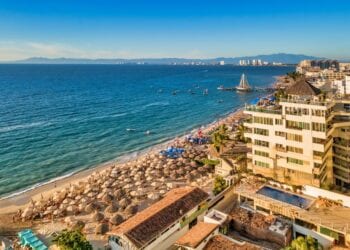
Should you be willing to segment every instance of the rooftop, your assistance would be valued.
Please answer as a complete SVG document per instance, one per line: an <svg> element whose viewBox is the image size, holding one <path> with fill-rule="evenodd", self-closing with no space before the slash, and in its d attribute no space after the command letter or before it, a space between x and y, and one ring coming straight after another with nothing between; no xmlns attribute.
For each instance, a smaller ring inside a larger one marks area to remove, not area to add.
<svg viewBox="0 0 350 250"><path fill-rule="evenodd" d="M219 235L212 237L204 248L204 250L228 250L226 249L235 250L258 250L262 248L246 242L239 243L241 242L236 242L227 238L227 237Z"/></svg>
<svg viewBox="0 0 350 250"><path fill-rule="evenodd" d="M179 219L185 214L208 198L208 194L199 188L191 187L183 187L175 189L168 192L163 199L157 202L139 213L138 213L123 223L113 229L109 234L114 235L125 235L136 247L140 248L144 246L162 232Z"/></svg>
<svg viewBox="0 0 350 250"><path fill-rule="evenodd" d="M184 246L194 248L201 244L202 241L208 237L211 233L215 231L215 229L219 227L219 226L220 225L211 223L200 222L191 229L184 235L179 239L177 240L175 244L180 246Z"/></svg>

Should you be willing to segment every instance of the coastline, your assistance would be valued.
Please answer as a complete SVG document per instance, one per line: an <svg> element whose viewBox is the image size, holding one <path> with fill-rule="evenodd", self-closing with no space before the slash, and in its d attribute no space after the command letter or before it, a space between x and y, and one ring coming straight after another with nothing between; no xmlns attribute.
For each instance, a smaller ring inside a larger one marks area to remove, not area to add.
<svg viewBox="0 0 350 250"><path fill-rule="evenodd" d="M136 153L137 154L130 157L125 157L129 155L122 156L110 161L93 167L88 169L81 170L69 175L55 178L56 179L49 180L45 183L30 187L26 190L16 192L0 199L0 215L15 213L18 209L22 209L32 200L36 200L50 196L55 192L63 189L72 185L86 180L92 173L105 170L115 165L137 159L145 155L157 151L158 151L177 140L186 137L182 136L180 137L176 137L167 141L150 147L140 151L131 152L132 154ZM239 106L232 111L216 120L203 126L197 127L202 129L203 133L207 133L221 124L226 123L243 113L243 107ZM192 133L197 130L194 129L188 133Z"/></svg>

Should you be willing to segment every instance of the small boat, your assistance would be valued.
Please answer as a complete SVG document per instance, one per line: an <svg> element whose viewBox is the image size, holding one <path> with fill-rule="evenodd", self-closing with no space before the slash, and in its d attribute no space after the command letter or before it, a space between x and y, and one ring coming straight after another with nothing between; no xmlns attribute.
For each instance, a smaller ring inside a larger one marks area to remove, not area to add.
<svg viewBox="0 0 350 250"><path fill-rule="evenodd" d="M221 91L232 91L236 88L232 87L224 87L224 85L220 85L217 89Z"/></svg>
<svg viewBox="0 0 350 250"><path fill-rule="evenodd" d="M218 103L223 103L223 100L218 100Z"/></svg>
<svg viewBox="0 0 350 250"><path fill-rule="evenodd" d="M136 131L136 129L128 128L127 127L126 131Z"/></svg>
<svg viewBox="0 0 350 250"><path fill-rule="evenodd" d="M144 133L147 135L151 134L151 131L148 130Z"/></svg>
<svg viewBox="0 0 350 250"><path fill-rule="evenodd" d="M224 90L225 89L223 85L219 85L221 86L217 87L218 90Z"/></svg>
<svg viewBox="0 0 350 250"><path fill-rule="evenodd" d="M251 88L245 75L246 74L242 74L239 85L236 88L237 91L240 92L248 92L252 91L252 88Z"/></svg>
<svg viewBox="0 0 350 250"><path fill-rule="evenodd" d="M172 94L172 95L176 95L177 93L177 91L173 91Z"/></svg>
<svg viewBox="0 0 350 250"><path fill-rule="evenodd" d="M208 95L208 89L206 89L203 91L203 95Z"/></svg>

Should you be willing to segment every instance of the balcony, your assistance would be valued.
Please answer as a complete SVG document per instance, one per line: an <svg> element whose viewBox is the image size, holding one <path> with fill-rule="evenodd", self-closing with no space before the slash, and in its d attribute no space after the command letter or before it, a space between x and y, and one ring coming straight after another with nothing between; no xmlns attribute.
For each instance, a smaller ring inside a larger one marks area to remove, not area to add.
<svg viewBox="0 0 350 250"><path fill-rule="evenodd" d="M264 107L262 106L251 105L247 105L245 108L246 111L250 111L263 113L274 114L280 115L282 114L282 110L281 107L276 105Z"/></svg>
<svg viewBox="0 0 350 250"><path fill-rule="evenodd" d="M280 102L285 102L289 103L302 104L313 105L322 106L326 106L331 102L327 101L319 101L303 99L287 99L284 98L280 99Z"/></svg>

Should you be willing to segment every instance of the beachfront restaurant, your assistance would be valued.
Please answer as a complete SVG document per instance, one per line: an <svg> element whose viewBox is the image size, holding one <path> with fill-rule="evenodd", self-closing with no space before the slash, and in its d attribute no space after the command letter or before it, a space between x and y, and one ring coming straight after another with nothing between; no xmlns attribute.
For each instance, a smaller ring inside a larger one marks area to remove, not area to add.
<svg viewBox="0 0 350 250"><path fill-rule="evenodd" d="M209 195L204 191L199 188L189 187L182 187L171 190L167 193L164 198L132 217L118 226L114 227L109 233L109 246L114 250L159 249L166 249L173 245L175 241L181 237L200 221L203 220L204 215L208 208L207 200Z"/></svg>

